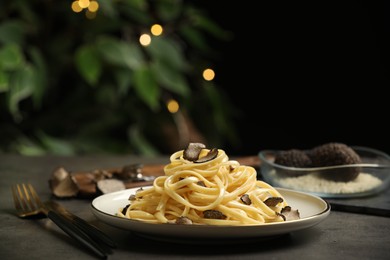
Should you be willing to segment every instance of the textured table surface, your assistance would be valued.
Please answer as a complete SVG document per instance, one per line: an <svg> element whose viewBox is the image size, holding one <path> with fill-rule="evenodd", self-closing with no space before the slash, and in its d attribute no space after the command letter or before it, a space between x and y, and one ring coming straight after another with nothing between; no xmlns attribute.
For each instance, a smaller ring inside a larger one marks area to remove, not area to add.
<svg viewBox="0 0 390 260"><path fill-rule="evenodd" d="M90 200L73 199L59 201L62 205L86 220L97 226L113 238L118 245L113 254L109 255L108 259L344 259L388 259L390 252L390 218L385 216L362 214L332 210L329 216L322 222L312 227L270 239L261 239L248 243L233 242L228 245L201 245L161 242L140 237L129 231L124 231L107 225L97 220L92 213L90 207ZM0 245L0 259L95 259L94 255L88 253L67 236L48 219L30 220L24 220L16 217L11 196L11 184L26 182L32 183L43 198L47 199L51 197L48 181L53 171L57 167L62 166L70 170L80 171L101 168L121 167L130 163L168 163L169 157L147 158L128 156L109 157L101 156L69 157L23 157L15 155L0 155L0 237L2 237ZM378 201L388 201L389 192L378 198ZM356 204L360 201L349 201ZM372 201L377 201L373 196Z"/></svg>

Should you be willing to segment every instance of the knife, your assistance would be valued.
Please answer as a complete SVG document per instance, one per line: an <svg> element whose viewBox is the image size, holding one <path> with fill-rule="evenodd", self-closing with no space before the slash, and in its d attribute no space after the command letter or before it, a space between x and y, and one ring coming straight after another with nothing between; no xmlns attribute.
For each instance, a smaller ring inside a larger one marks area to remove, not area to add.
<svg viewBox="0 0 390 260"><path fill-rule="evenodd" d="M362 206L352 205L346 205L344 204L331 201L327 201L331 204L332 210L343 212L347 212L361 214L373 215L377 216L390 217L390 209L379 208Z"/></svg>
<svg viewBox="0 0 390 260"><path fill-rule="evenodd" d="M101 245L107 253L112 253L111 248L116 248L116 243L107 235L96 227L71 212L58 203L52 200L45 202L45 206L53 210L70 221L73 224L81 230L92 239Z"/></svg>

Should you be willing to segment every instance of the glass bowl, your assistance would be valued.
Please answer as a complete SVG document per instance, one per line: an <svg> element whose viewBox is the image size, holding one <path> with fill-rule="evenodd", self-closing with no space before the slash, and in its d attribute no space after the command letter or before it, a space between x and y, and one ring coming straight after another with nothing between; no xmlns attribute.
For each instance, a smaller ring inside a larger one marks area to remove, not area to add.
<svg viewBox="0 0 390 260"><path fill-rule="evenodd" d="M274 163L275 155L279 152L276 150L264 150L259 152L259 156L261 161L260 170L261 178L272 186L279 187L307 192L325 198L341 198L362 197L378 193L386 189L390 182L390 156L383 152L371 148L356 146L350 146L359 155L362 162L359 164L353 164L323 167L309 168L303 168L289 167ZM356 170L359 172L357 177L353 180L344 182L336 181L332 180L331 175L339 174L343 174L352 170Z"/></svg>

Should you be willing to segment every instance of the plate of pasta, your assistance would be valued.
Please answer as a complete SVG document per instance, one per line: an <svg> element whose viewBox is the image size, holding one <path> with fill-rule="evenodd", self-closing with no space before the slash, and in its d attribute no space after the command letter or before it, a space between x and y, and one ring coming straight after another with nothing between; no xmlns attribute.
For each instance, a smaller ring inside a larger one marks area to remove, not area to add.
<svg viewBox="0 0 390 260"><path fill-rule="evenodd" d="M93 214L102 222L121 229L128 230L148 238L188 243L200 242L217 243L231 241L244 241L280 235L314 226L324 220L330 214L330 205L320 197L306 193L287 189L274 187L263 181L257 179L256 170L252 167L241 165L236 161L230 160L223 150L217 149L207 149L201 144L191 144L184 150L171 154L170 161L164 168L165 175L157 177L151 186L128 189L102 195L94 199L91 204Z"/></svg>
<svg viewBox="0 0 390 260"><path fill-rule="evenodd" d="M215 239L215 241L222 241L238 239L250 240L259 238L276 236L311 227L323 221L330 213L330 205L322 199L313 195L291 190L279 188L277 189L293 208L299 209L300 215L300 219L296 220L269 223L258 225L238 225L234 226L218 225L188 225L166 224L158 224L143 222L138 220L134 220L118 216L118 208L122 207L128 203L128 198L136 192L139 188L133 188L99 196L93 200L91 205L93 214L101 221L117 228L137 233L139 235L155 239L174 240L178 240L190 243L202 241L209 241ZM143 187L144 190L149 187Z"/></svg>

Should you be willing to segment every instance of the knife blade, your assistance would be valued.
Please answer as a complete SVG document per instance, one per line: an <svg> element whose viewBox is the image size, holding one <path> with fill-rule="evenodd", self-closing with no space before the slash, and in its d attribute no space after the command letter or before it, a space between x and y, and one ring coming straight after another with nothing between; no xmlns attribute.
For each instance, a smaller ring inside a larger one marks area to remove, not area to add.
<svg viewBox="0 0 390 260"><path fill-rule="evenodd" d="M46 206L57 212L72 222L76 226L89 236L91 238L97 242L102 245L107 253L112 253L111 248L116 248L116 243L107 235L102 231L96 227L80 217L79 217L68 210L60 204L52 200L44 202Z"/></svg>

